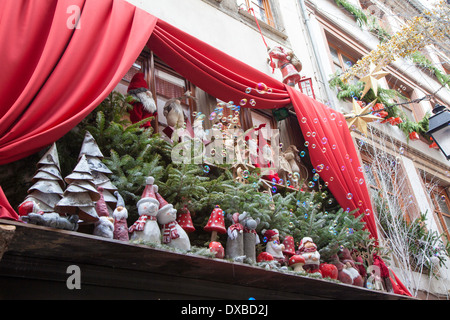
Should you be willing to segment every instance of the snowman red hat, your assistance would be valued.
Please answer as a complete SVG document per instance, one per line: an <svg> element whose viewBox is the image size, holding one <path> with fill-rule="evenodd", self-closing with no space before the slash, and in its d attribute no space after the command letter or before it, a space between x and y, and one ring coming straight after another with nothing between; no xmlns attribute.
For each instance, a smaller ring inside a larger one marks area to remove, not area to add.
<svg viewBox="0 0 450 320"><path fill-rule="evenodd" d="M172 210L173 210L177 211L173 208L173 205L168 203L159 193L156 193L156 197L159 203L159 206L158 215L162 215Z"/></svg>
<svg viewBox="0 0 450 320"><path fill-rule="evenodd" d="M150 202L159 205L159 201L156 199L155 192L154 179L153 177L149 176L146 180L146 186L144 190L140 200L137 203L138 208L140 204L146 202Z"/></svg>

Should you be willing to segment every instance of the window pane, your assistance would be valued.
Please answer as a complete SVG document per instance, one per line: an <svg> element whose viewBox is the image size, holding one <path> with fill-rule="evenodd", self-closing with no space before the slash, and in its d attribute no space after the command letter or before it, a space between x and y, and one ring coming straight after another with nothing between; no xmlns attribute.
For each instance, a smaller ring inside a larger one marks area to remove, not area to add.
<svg viewBox="0 0 450 320"><path fill-rule="evenodd" d="M411 109L404 107L401 108L403 112L404 112L408 120L416 122L415 117L413 111Z"/></svg>
<svg viewBox="0 0 450 320"><path fill-rule="evenodd" d="M447 205L445 195L444 195L436 193L435 192L434 197L438 206L439 207L435 209L438 209L442 213L450 215L450 210Z"/></svg>
<svg viewBox="0 0 450 320"><path fill-rule="evenodd" d="M447 226L443 226L445 229L446 227L447 232L450 232L450 218L446 216L443 216L444 221L446 225Z"/></svg>
<svg viewBox="0 0 450 320"><path fill-rule="evenodd" d="M345 70L349 69L353 64L354 63L352 59L349 58L344 55L340 55L342 56L342 61L343 59L344 66L343 66Z"/></svg>
<svg viewBox="0 0 450 320"><path fill-rule="evenodd" d="M333 62L338 65L340 65L340 60L338 54L338 53L334 48L330 46L331 47L329 47Z"/></svg>

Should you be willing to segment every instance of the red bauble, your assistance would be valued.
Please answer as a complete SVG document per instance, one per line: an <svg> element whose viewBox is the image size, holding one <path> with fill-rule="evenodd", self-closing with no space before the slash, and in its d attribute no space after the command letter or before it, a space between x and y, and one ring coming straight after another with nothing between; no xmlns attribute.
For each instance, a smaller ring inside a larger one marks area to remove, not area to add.
<svg viewBox="0 0 450 320"><path fill-rule="evenodd" d="M335 279L335 281L338 277L338 270L336 266L332 264L322 263L321 263L319 267L321 273L323 278L327 278Z"/></svg>

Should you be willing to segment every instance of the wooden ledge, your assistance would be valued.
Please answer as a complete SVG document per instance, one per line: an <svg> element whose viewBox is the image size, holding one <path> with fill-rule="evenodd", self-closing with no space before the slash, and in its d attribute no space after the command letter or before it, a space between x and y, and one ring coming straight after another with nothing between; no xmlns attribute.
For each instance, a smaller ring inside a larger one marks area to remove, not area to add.
<svg viewBox="0 0 450 320"><path fill-rule="evenodd" d="M366 289L344 284L269 270L244 264L194 255L177 253L76 232L56 229L5 220L0 220L0 225L14 231L0 264L0 298L27 298L52 299L73 298L164 299L239 299L248 300L250 296L258 300L271 299L350 299L389 300L410 299L408 297ZM81 271L81 290L68 290L66 283L68 277L67 268L72 265L78 266ZM25 284L28 290L21 290Z"/></svg>

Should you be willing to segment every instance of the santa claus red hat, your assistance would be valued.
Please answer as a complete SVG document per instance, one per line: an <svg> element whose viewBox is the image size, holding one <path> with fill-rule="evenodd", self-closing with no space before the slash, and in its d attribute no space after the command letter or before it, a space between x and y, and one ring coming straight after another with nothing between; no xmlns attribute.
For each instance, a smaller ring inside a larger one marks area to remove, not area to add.
<svg viewBox="0 0 450 320"><path fill-rule="evenodd" d="M271 230L262 230L262 234L266 237L267 237L268 240L272 239L274 237L279 236L279 233L277 229L273 229Z"/></svg>
<svg viewBox="0 0 450 320"><path fill-rule="evenodd" d="M144 202L152 202L158 205L159 203L157 199L156 200L155 192L153 184L154 182L154 178L150 176L146 178L146 186L144 190L140 200L137 202L137 206Z"/></svg>
<svg viewBox="0 0 450 320"><path fill-rule="evenodd" d="M136 73L133 77L128 87L128 91L126 92L130 92L130 91L142 88L144 88L148 89L148 86L146 81L145 80L145 74L143 73Z"/></svg>

